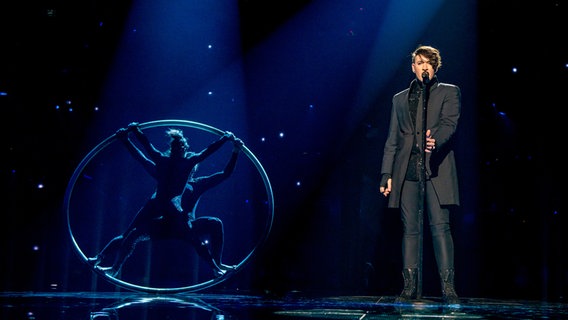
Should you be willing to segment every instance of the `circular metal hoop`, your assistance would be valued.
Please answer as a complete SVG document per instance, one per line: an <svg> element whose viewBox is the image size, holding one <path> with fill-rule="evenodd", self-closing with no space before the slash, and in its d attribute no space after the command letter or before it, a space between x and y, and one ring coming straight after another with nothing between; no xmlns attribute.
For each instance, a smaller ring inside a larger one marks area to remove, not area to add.
<svg viewBox="0 0 568 320"><path fill-rule="evenodd" d="M168 288L160 288L144 286L132 283L113 277L102 272L88 264L88 259L79 246L71 228L70 205L76 183L86 167L101 151L117 140L116 135L113 134L101 142L86 155L76 168L68 184L65 195L64 204L64 208L67 218L68 231L73 245L76 252L85 263L93 268L92 270L103 276L109 281L121 287L137 291L152 293L172 293L198 291L215 285L225 280L237 272L229 272L220 277L193 285L180 287ZM252 163L260 175L264 184L267 200L268 218L262 236L251 250L234 269L237 271L252 258L261 244L265 241L269 234L271 229L274 216L274 198L272 188L268 177L264 169L259 161L251 151L245 145L241 145L241 150L248 158ZM141 129L148 129L157 127L174 126L192 128L204 131L215 135L222 136L225 132L216 128L202 123L184 120L171 119L146 122L139 125Z"/></svg>

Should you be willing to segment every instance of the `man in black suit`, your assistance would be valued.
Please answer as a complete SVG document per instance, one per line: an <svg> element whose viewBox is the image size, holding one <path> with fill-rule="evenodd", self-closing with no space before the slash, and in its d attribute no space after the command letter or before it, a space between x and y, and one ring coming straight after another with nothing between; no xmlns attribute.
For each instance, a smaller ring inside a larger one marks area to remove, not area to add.
<svg viewBox="0 0 568 320"><path fill-rule="evenodd" d="M453 148L453 143L461 108L461 95L459 86L438 82L436 74L442 64L439 50L430 46L419 46L412 54L412 71L415 75L408 88L393 96L388 136L385 143L381 169L380 193L388 197L388 207L400 209L403 228L402 252L404 288L396 302L405 302L420 297L420 291L417 287L421 263L421 212L427 212L437 265L440 277L444 301L449 304L459 304L459 299L454 288L454 249L450 226L450 207L459 205L458 180ZM426 109L426 120L422 117Z"/></svg>

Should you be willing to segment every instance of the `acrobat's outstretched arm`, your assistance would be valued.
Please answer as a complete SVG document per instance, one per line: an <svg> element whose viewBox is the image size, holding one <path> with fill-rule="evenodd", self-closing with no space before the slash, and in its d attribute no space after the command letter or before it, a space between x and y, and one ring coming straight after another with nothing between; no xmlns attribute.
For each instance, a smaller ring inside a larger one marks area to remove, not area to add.
<svg viewBox="0 0 568 320"><path fill-rule="evenodd" d="M162 157L162 153L152 145L148 138L139 127L139 123L133 122L128 125L128 130L134 133L135 137L140 143L152 161L157 162Z"/></svg>
<svg viewBox="0 0 568 320"><path fill-rule="evenodd" d="M198 153L197 152L194 156L197 162L201 162L202 161L209 156L219 149L227 140L230 140L235 141L236 138L234 134L228 131L226 131L224 135L219 139L215 141Z"/></svg>
<svg viewBox="0 0 568 320"><path fill-rule="evenodd" d="M198 189L205 190L209 189L217 185L229 177L233 172L236 166L237 159L243 142L239 139L235 138L233 142L234 146L232 151L231 156L225 167L222 171L206 176L195 178L195 181L200 184L204 185L204 187Z"/></svg>
<svg viewBox="0 0 568 320"><path fill-rule="evenodd" d="M125 145L127 149L136 160L142 164L144 168L152 177L156 178L156 164L152 160L148 159L144 153L129 139L128 133L128 129L122 128L116 132L117 139L121 141Z"/></svg>

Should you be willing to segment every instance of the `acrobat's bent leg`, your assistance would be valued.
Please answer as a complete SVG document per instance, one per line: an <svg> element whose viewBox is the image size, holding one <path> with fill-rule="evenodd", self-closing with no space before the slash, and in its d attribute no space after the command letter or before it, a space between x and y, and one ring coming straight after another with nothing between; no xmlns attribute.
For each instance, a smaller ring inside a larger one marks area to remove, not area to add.
<svg viewBox="0 0 568 320"><path fill-rule="evenodd" d="M214 271L218 276L222 275L227 271L235 268L221 263L224 241L224 235L223 224L220 219L213 217L200 217L193 221L192 224L193 237L196 243L196 249L199 255L211 262L210 263Z"/></svg>
<svg viewBox="0 0 568 320"><path fill-rule="evenodd" d="M123 236L119 235L111 240L95 257L87 258L87 261L95 267L99 266L103 261L107 259L105 258L110 256L114 257L113 262L120 247L123 240Z"/></svg>
<svg viewBox="0 0 568 320"><path fill-rule="evenodd" d="M133 229L125 236L119 244L116 257L111 267L99 267L99 271L100 270L104 271L109 276L116 277L120 271L127 259L131 256L134 251L136 246L139 242L149 240L149 236L143 234L135 229Z"/></svg>

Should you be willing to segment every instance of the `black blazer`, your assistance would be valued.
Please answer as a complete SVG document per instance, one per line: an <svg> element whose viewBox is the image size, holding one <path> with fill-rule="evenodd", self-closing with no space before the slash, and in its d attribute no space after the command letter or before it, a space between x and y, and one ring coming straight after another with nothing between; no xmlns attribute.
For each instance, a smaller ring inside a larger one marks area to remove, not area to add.
<svg viewBox="0 0 568 320"><path fill-rule="evenodd" d="M434 78L430 88L427 109L427 129L431 129L431 135L436 141L436 149L431 153L426 153L427 173L431 180L441 205L459 205L459 196L457 172L453 148L454 134L456 130L461 109L461 94L458 86L439 82ZM409 112L409 97L410 87L418 84L415 78L409 87L393 96L388 136L384 147L381 170L381 174L390 174L392 178L392 190L389 196L388 207L397 209L400 205L400 197L402 185L404 181L416 132L421 132L421 114L422 104L419 103L419 115L415 122L420 125L415 128Z"/></svg>

